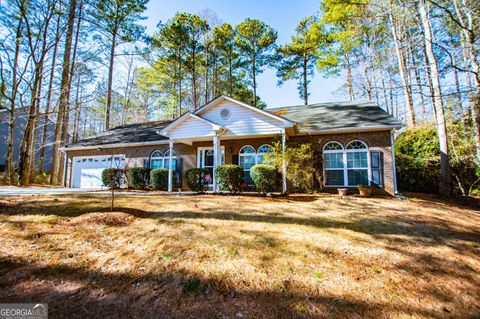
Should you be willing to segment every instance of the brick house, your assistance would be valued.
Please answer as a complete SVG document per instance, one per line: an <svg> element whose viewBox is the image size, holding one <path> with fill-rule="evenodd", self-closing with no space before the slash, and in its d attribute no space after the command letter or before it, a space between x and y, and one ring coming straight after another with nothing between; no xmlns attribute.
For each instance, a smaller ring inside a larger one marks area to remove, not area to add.
<svg viewBox="0 0 480 319"><path fill-rule="evenodd" d="M396 191L395 163L393 154L393 131L402 126L400 122L373 103L365 102L323 103L261 110L227 96L222 95L193 112L188 112L173 121L160 121L120 126L91 138L81 140L62 149L66 154L66 165L65 184L70 187L91 188L102 188L101 173L105 168L114 167L121 168L134 167L169 168L169 192L179 188L188 189L184 177L186 171L196 167L205 168L213 172L218 164L240 164L244 169L244 178L247 183L251 182L249 173L251 166L264 161L264 155L270 151L273 141L281 141L283 149L296 144L309 143L322 158L319 172L321 186L325 188L355 187L374 183L393 195ZM217 190L217 184L212 173L212 190ZM287 191L287 180L283 178L283 192ZM174 173L179 185L172 185ZM285 162L281 170L286 169Z"/></svg>

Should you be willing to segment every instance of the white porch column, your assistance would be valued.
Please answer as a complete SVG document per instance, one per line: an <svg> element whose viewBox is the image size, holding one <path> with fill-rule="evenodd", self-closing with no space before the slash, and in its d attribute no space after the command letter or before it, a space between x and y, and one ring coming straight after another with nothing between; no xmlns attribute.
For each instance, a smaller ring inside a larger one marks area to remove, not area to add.
<svg viewBox="0 0 480 319"><path fill-rule="evenodd" d="M218 188L217 181L215 175L215 171L217 166L220 165L221 157L220 138L216 133L213 139L214 161L213 170L213 177L212 175L213 181L213 192L218 192Z"/></svg>
<svg viewBox="0 0 480 319"><path fill-rule="evenodd" d="M282 190L283 194L286 194L287 192L287 179L286 174L287 176L286 169L285 151L286 149L286 131L284 127L282 134Z"/></svg>
<svg viewBox="0 0 480 319"><path fill-rule="evenodd" d="M169 158L168 177L168 192L172 192L173 188L173 177L172 162L173 144L173 140L171 139L169 139Z"/></svg>

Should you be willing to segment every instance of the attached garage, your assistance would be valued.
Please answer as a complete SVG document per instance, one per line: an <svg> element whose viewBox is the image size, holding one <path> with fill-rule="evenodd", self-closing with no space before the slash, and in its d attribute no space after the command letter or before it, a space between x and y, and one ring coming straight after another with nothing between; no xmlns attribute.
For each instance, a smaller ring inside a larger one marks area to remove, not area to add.
<svg viewBox="0 0 480 319"><path fill-rule="evenodd" d="M125 156L117 155L112 156L100 156L78 157L73 157L73 166L72 170L73 174L72 179L72 187L77 188L100 189L104 186L102 182L102 173L105 168L124 168L125 164Z"/></svg>

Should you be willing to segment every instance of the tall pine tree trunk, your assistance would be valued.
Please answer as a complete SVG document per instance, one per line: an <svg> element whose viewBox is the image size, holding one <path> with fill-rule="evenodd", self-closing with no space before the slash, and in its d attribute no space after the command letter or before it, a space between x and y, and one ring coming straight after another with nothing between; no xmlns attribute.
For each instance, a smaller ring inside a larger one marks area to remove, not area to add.
<svg viewBox="0 0 480 319"><path fill-rule="evenodd" d="M408 72L406 71L405 60L403 52L397 30L396 23L393 16L393 7L390 1L390 7L389 14L391 25L391 29L395 45L396 52L399 66L399 71L402 82L406 105L406 123L408 127L413 128L415 127L415 117L413 101L409 88L410 84L408 80Z"/></svg>
<svg viewBox="0 0 480 319"><path fill-rule="evenodd" d="M64 126L63 122L65 121L67 111L69 94L68 90L70 70L70 58L72 46L73 30L74 29L76 5L76 0L70 0L67 30L65 41L65 46L62 70L62 76L60 90L59 105L57 119L55 127L54 145L53 150L51 184L57 184L61 183L61 174L59 174L61 157L60 154L60 150L62 139L62 133Z"/></svg>
<svg viewBox="0 0 480 319"><path fill-rule="evenodd" d="M350 101L352 101L356 98L355 97L353 89L351 65L350 60L350 56L348 50L345 50L344 55L346 64L347 76L347 80L348 92Z"/></svg>
<svg viewBox="0 0 480 319"><path fill-rule="evenodd" d="M19 58L20 48L22 36L23 16L24 15L20 15L16 30L16 36L14 58L13 62L12 77L12 88L10 98L9 126L9 136L7 150L7 157L6 168L8 180L8 184L14 184L16 181L16 176L14 164L14 154L15 132L16 106L16 97L18 92L18 88L20 83L17 79L17 75ZM21 5L21 10L25 9L24 8L25 2L24 0Z"/></svg>
<svg viewBox="0 0 480 319"><path fill-rule="evenodd" d="M439 78L436 58L433 51L433 46L432 42L433 38L430 19L425 3L425 0L419 0L418 7L421 18L424 31L424 38L428 64L430 69L432 84L432 90L434 94L434 109L436 117L437 134L439 139L440 151L441 177L439 187L439 191L441 195L446 196L450 195L450 174L449 155L447 135L446 124Z"/></svg>
<svg viewBox="0 0 480 319"><path fill-rule="evenodd" d="M55 35L54 46L52 56L52 61L49 80L47 97L44 115L43 118L43 123L42 140L40 148L39 156L38 169L39 174L43 173L45 150L48 137L48 128L50 123L49 118L51 108L51 104L52 92L54 81L58 45L60 38L60 20L61 16L59 13L57 16ZM59 10L61 11L61 2Z"/></svg>
<svg viewBox="0 0 480 319"><path fill-rule="evenodd" d="M476 91L476 98L472 101L470 101L470 110L474 131L474 137L476 153L476 161L477 165L480 165L480 67L475 46L476 40L474 30L474 20L471 11L465 10L465 17L459 6L458 0L453 0L453 1L460 23L465 27L461 29L465 39L465 48L470 59ZM466 3L462 0L461 6L467 9Z"/></svg>
<svg viewBox="0 0 480 319"><path fill-rule="evenodd" d="M307 67L308 61L306 56L304 56L303 63L303 89L304 101L304 105L308 105L308 91L307 72Z"/></svg>
<svg viewBox="0 0 480 319"><path fill-rule="evenodd" d="M117 32L115 30L112 35L112 40L110 50L109 63L108 84L107 93L107 97L105 113L105 130L109 130L110 128L110 117L112 97L113 77L114 60L115 54Z"/></svg>

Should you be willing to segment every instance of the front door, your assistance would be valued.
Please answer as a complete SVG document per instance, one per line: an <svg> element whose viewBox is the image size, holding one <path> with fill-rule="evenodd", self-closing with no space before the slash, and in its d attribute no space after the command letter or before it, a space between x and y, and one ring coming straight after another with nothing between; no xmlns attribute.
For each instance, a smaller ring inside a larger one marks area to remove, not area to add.
<svg viewBox="0 0 480 319"><path fill-rule="evenodd" d="M198 150L198 156L197 167L199 168L203 168L207 170L210 176L209 180L213 182L214 155L214 151L213 147L199 147ZM224 148L222 145L221 152L222 152L221 157L221 164L223 165L225 161L224 152ZM209 186L212 186L211 182Z"/></svg>

